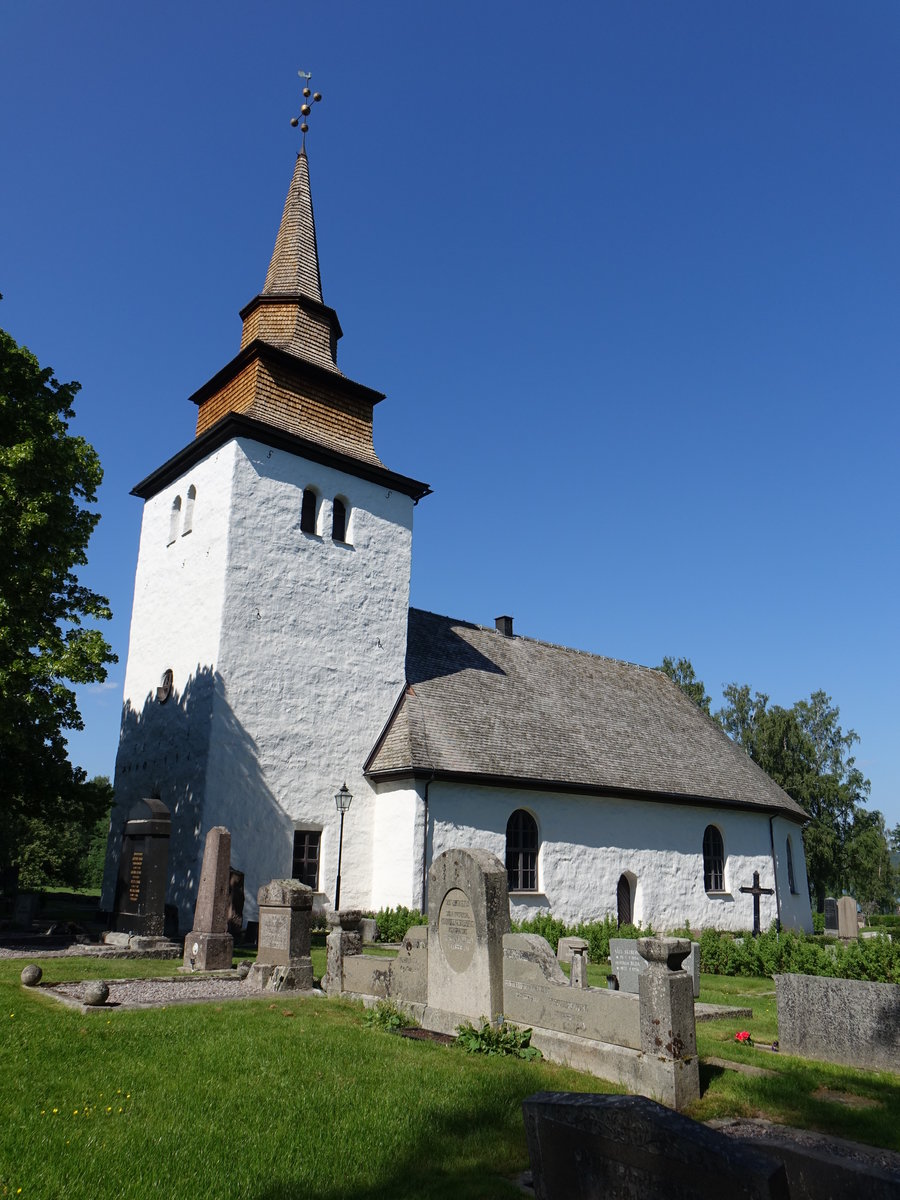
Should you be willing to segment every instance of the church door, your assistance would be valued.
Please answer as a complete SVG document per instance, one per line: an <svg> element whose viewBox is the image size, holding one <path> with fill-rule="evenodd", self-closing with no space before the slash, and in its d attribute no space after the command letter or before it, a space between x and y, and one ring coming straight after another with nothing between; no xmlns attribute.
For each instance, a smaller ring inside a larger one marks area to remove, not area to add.
<svg viewBox="0 0 900 1200"><path fill-rule="evenodd" d="M632 923L632 907L631 886L627 876L623 873L619 879L617 887L617 922L620 926Z"/></svg>

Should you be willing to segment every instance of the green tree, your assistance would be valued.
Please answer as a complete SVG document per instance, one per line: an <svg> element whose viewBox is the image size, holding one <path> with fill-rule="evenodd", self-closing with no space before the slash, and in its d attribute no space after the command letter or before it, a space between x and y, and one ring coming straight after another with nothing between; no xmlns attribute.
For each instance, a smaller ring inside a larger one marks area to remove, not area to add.
<svg viewBox="0 0 900 1200"><path fill-rule="evenodd" d="M681 658L676 660L669 656L665 656L662 663L656 669L667 675L680 689L691 700L706 713L710 713L711 697L706 694L705 686L702 681L697 678L693 667L689 659Z"/></svg>
<svg viewBox="0 0 900 1200"><path fill-rule="evenodd" d="M900 881L897 870L892 863L884 817L880 811L857 809L847 845L847 870L850 889L867 917L875 912L892 910Z"/></svg>
<svg viewBox="0 0 900 1200"><path fill-rule="evenodd" d="M73 888L95 888L102 884L109 819L113 798L113 789L108 778L98 776L81 784L77 791L77 804L59 802L50 812L46 807L41 815L20 814L15 823L15 847L13 863L17 870L19 887L35 891L46 886L63 886Z"/></svg>
<svg viewBox="0 0 900 1200"><path fill-rule="evenodd" d="M99 630L82 622L110 618L107 599L78 583L76 568L85 564L88 539L100 516L85 506L94 503L102 472L97 454L84 438L68 433L78 383L61 384L6 332L0 329L0 762L3 768L0 817L5 833L0 856L14 862L18 839L26 835L26 821L97 820L95 794L86 783L84 772L69 762L64 732L84 727L71 685L105 680L107 664L116 660Z"/></svg>
<svg viewBox="0 0 900 1200"><path fill-rule="evenodd" d="M751 758L806 810L810 818L803 835L810 884L821 912L827 891L839 891L849 883L848 848L859 813L863 813L870 785L856 766L850 750L859 739L854 730L844 732L839 723L840 712L824 691L814 692L808 700L800 700L789 709L768 705L768 697L758 692L751 697L749 686L732 683L724 688L725 706L715 714L727 733L746 749Z"/></svg>

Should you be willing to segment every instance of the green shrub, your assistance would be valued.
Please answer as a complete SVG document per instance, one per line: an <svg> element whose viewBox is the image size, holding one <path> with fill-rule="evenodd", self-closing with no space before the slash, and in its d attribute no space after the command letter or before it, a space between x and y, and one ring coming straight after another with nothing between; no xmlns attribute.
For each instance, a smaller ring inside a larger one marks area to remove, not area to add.
<svg viewBox="0 0 900 1200"><path fill-rule="evenodd" d="M824 913L815 912L812 914L813 926L813 932L816 934L824 934L825 928L825 920Z"/></svg>
<svg viewBox="0 0 900 1200"><path fill-rule="evenodd" d="M486 1018L482 1017L480 1027L467 1022L457 1027L457 1036L455 1044L468 1052L496 1056L513 1056L528 1060L542 1058L541 1051L530 1045L532 1030L519 1028L502 1021L496 1026L491 1024Z"/></svg>
<svg viewBox="0 0 900 1200"><path fill-rule="evenodd" d="M413 927L427 924L427 917L416 909L410 909L402 905L395 908L383 908L374 914L378 929L378 941L394 943L402 941L408 930Z"/></svg>
<svg viewBox="0 0 900 1200"><path fill-rule="evenodd" d="M511 926L515 932L535 934L545 938L556 954L558 947L558 943L561 937L570 935L569 929L562 921L552 917L549 913L540 913L535 917L519 922L513 922Z"/></svg>
<svg viewBox="0 0 900 1200"><path fill-rule="evenodd" d="M609 942L611 937L636 939L655 935L652 926L625 924L617 926L616 918L607 913L600 921L583 922L570 926L548 913L542 913L535 917L512 923L512 929L516 932L536 934L545 938L555 953L561 936L579 936L588 942L588 954L591 962L598 963L609 958Z"/></svg>
<svg viewBox="0 0 900 1200"><path fill-rule="evenodd" d="M900 941L892 941L887 937L864 939L846 946L825 944L811 936L789 930L776 932L774 926L756 938L744 933L742 942L736 941L734 935L706 928L701 935L701 970L706 973L736 976L767 976L789 973L900 983Z"/></svg>
<svg viewBox="0 0 900 1200"><path fill-rule="evenodd" d="M397 1031L403 1028L413 1028L418 1027L418 1022L400 1009L392 1001L380 1000L372 1007L366 1009L363 1016L364 1024L371 1028L378 1028L390 1031Z"/></svg>

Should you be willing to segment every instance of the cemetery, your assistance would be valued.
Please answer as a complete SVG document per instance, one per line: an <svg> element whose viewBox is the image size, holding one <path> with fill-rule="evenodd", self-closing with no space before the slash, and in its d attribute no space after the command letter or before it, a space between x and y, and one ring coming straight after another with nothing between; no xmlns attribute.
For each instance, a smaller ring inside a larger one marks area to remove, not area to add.
<svg viewBox="0 0 900 1200"><path fill-rule="evenodd" d="M609 939L609 962L590 962L590 940L568 933L552 945L537 933L512 932L505 867L488 852L462 849L439 855L430 870L428 922L411 928L392 948L372 946L373 924L356 909L327 914L329 933L314 935L313 892L295 880L274 880L260 890L257 946L245 949L229 933L230 833L220 826L208 833L192 928L177 944L166 939L160 897L147 873L156 851L136 840L139 868L128 864L120 908L102 939L39 951L41 935L34 927L27 950L10 933L0 966L12 1087L3 1100L3 1158L23 1165L0 1178L9 1195L30 1181L33 1195L52 1195L70 1183L99 1196L100 1180L115 1180L116 1196L139 1196L151 1171L171 1196L219 1195L215 1161L225 1161L236 1122L249 1149L228 1189L235 1196L594 1196L707 1196L731 1178L750 1196L898 1195L900 1175L900 985L788 973L752 978L707 974L716 935ZM489 1029L520 1029L530 1050L520 1057L463 1053L452 1036L483 1021ZM153 812L135 815L128 837L156 837ZM765 954L775 933L727 940ZM847 937L835 954L870 953L877 944ZM204 1147L198 1154L190 1114L203 1121ZM260 1171L273 1180L267 1192L254 1187ZM609 1191L609 1180L625 1178L631 1190ZM164 1145L162 1160L147 1148Z"/></svg>

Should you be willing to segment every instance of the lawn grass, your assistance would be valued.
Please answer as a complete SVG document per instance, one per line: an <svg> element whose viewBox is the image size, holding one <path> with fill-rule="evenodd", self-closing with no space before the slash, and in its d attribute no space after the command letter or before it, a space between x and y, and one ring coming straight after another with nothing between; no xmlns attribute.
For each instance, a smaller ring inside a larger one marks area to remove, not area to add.
<svg viewBox="0 0 900 1200"><path fill-rule="evenodd" d="M215 1004L82 1015L18 984L23 960L0 961L0 1054L4 1083L0 1098L0 1194L53 1200L70 1194L124 1200L158 1194L174 1200L229 1196L235 1200L423 1198L473 1200L517 1194L511 1181L528 1166L520 1101L535 1091L620 1091L615 1086L553 1064L468 1055L434 1043L409 1041L363 1024L361 1007L347 1002L280 996ZM900 1150L900 1078L810 1062L737 1044L733 1033L747 1028L759 1044L778 1037L773 980L703 976L702 1000L753 1006L753 1019L701 1022L697 1027L703 1095L689 1114L702 1121L717 1116L760 1116ZM178 961L61 958L43 960L45 981L174 975ZM774 1070L775 1077L749 1076L703 1063L712 1056ZM872 1108L854 1108L822 1095L824 1090L875 1102ZM324 971L325 947L313 947L314 974Z"/></svg>
<svg viewBox="0 0 900 1200"><path fill-rule="evenodd" d="M177 1200L222 1197L251 1200L423 1197L470 1200L518 1194L510 1181L528 1165L520 1101L537 1090L612 1090L593 1078L549 1063L473 1056L433 1043L412 1042L363 1024L361 1007L346 1002L286 997L84 1015L18 985L23 960L0 961L0 1054L5 1082L0 1097L0 1193L50 1199L72 1195L126 1200L156 1194ZM171 974L179 963L65 958L44 960L45 977L53 980Z"/></svg>

